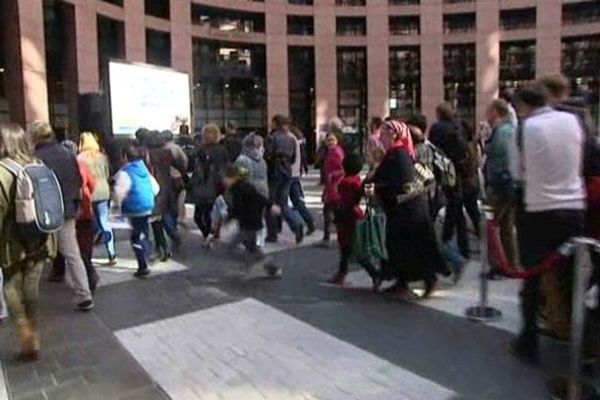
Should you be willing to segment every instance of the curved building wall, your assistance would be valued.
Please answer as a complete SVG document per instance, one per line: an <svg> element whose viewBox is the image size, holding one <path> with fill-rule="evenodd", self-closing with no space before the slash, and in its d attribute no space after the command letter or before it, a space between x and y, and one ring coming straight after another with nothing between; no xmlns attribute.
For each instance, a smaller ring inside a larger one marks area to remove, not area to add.
<svg viewBox="0 0 600 400"><path fill-rule="evenodd" d="M511 86L536 75L561 73L565 68L581 76L599 62L597 41L600 36L600 2L564 0L273 0L13 0L3 2L5 60L19 60L4 73L9 76L5 92L10 101L12 119L24 121L48 117L48 61L45 57L49 22L44 29L44 7L68 3L66 37L74 36L63 44L70 48L76 79L75 85L61 84L80 94L101 91L106 48L128 61L157 62L190 73L194 80L194 88L203 86L193 52L202 43L225 43L235 47L261 46L265 51L264 89L260 80L253 86L264 96L265 120L277 113L288 113L290 108L309 113L314 128L339 113L361 127L371 115L403 114L419 107L431 120L436 105L445 99L453 101L465 115L481 120L487 102L497 94L500 86ZM313 61L303 64L314 69L304 78L306 94L294 79L300 69L289 62L303 56L302 49L310 51ZM573 76L578 83L598 85L597 79ZM162 49L154 49L153 41L162 41ZM64 80L73 79L73 73L63 73ZM303 102L302 108L289 102ZM114 35L122 37L115 42Z"/></svg>

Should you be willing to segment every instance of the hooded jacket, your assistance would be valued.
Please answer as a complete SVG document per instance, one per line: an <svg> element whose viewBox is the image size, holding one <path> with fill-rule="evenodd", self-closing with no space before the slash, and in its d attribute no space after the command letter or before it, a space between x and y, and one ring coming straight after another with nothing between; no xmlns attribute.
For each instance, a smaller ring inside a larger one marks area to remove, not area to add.
<svg viewBox="0 0 600 400"><path fill-rule="evenodd" d="M116 202L121 204L122 212L129 216L146 216L152 214L155 204L155 197L159 191L158 185L150 173L143 160L136 160L126 164L115 176L115 186L114 193Z"/></svg>
<svg viewBox="0 0 600 400"><path fill-rule="evenodd" d="M269 193L268 186L267 165L261 153L258 149L250 148L245 148L242 153L235 162L235 166L242 168L247 172L246 181L254 186L259 193L267 198Z"/></svg>

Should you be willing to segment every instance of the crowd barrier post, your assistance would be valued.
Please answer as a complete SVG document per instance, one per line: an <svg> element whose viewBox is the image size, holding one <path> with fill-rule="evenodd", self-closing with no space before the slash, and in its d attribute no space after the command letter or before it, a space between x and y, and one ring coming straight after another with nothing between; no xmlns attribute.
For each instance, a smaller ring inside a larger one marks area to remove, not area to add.
<svg viewBox="0 0 600 400"><path fill-rule="evenodd" d="M484 322L489 322L497 320L502 317L501 311L493 307L489 306L489 280L490 266L488 250L488 245L487 224L494 218L491 206L482 206L483 216L481 220L480 239L480 245L481 263L479 301L478 305L470 307L466 310L466 314L467 318L473 321Z"/></svg>

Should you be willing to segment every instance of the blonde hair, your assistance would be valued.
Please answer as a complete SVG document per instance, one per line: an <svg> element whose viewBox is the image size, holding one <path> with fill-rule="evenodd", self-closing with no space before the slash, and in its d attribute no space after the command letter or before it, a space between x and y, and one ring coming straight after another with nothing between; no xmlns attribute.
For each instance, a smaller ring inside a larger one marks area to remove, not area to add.
<svg viewBox="0 0 600 400"><path fill-rule="evenodd" d="M202 145L216 144L220 142L221 138L221 130L217 125L213 124L208 124L203 128L202 137Z"/></svg>
<svg viewBox="0 0 600 400"><path fill-rule="evenodd" d="M32 146L28 136L20 125L12 123L2 123L0 126L0 158L9 158L22 164L26 164L33 161L32 150Z"/></svg>
<svg viewBox="0 0 600 400"><path fill-rule="evenodd" d="M89 132L83 132L80 137L79 142L79 152L87 152L96 153L101 151L100 145L99 145L98 141L93 133Z"/></svg>
<svg viewBox="0 0 600 400"><path fill-rule="evenodd" d="M55 135L49 123L44 121L35 121L29 125L27 131L30 137L34 144L37 144L51 140L55 138Z"/></svg>

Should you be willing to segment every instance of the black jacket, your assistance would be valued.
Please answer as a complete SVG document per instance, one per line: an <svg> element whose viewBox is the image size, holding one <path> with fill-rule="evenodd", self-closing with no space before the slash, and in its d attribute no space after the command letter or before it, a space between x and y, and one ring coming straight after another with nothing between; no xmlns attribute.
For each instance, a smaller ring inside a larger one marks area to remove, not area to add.
<svg viewBox="0 0 600 400"><path fill-rule="evenodd" d="M452 121L440 120L432 125L430 129L430 141L437 147L442 150L447 157L454 163L455 168L459 169L467 154L467 148L465 139L459 131L457 124Z"/></svg>
<svg viewBox="0 0 600 400"><path fill-rule="evenodd" d="M36 157L42 160L56 175L61 187L62 191L66 219L75 218L78 214L81 198L82 180L76 158L64 147L54 141L37 144L35 153Z"/></svg>
<svg viewBox="0 0 600 400"><path fill-rule="evenodd" d="M301 156L296 154L296 140L284 130L277 130L268 136L265 145L266 152L265 156L269 169L269 178L279 180L282 178L285 179L290 179L292 175L291 165L295 162L297 156Z"/></svg>
<svg viewBox="0 0 600 400"><path fill-rule="evenodd" d="M190 200L196 204L212 204L215 200L217 196L228 166L230 165L228 152L224 146L220 144L211 144L213 145L199 146L197 147L193 156L194 168L190 182L190 190L191 196Z"/></svg>
<svg viewBox="0 0 600 400"><path fill-rule="evenodd" d="M237 220L241 230L254 231L260 231L263 227L263 222L264 210L272 205L267 197L260 194L253 185L244 180L240 180L230 188L230 192L232 199L232 203L229 210L229 217Z"/></svg>
<svg viewBox="0 0 600 400"><path fill-rule="evenodd" d="M235 161L241 153L243 147L243 143L241 138L236 134L229 134L223 139L222 139L221 143L227 151L228 157L231 164L235 162Z"/></svg>

